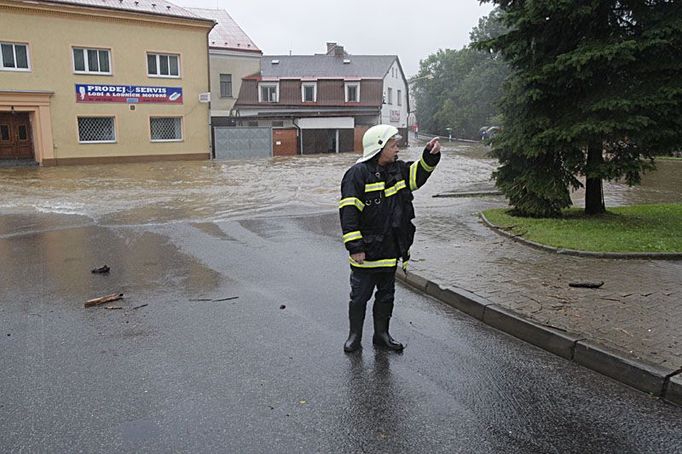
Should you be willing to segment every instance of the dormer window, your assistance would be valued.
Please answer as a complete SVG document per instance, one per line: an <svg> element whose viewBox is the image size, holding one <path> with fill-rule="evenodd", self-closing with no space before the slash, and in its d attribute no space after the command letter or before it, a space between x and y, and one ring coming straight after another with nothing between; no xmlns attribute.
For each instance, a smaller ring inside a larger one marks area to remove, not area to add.
<svg viewBox="0 0 682 454"><path fill-rule="evenodd" d="M266 103L274 103L278 102L278 83L260 83L259 86L259 102Z"/></svg>
<svg viewBox="0 0 682 454"><path fill-rule="evenodd" d="M353 83L345 83L345 102L359 102L360 98L360 85L357 81Z"/></svg>
<svg viewBox="0 0 682 454"><path fill-rule="evenodd" d="M304 82L301 87L302 97L302 102L316 102L316 82Z"/></svg>

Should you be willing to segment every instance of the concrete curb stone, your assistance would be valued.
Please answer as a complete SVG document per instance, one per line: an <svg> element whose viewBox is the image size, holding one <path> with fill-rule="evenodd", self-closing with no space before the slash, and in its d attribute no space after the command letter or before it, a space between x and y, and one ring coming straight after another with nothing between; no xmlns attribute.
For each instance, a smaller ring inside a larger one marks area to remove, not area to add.
<svg viewBox="0 0 682 454"><path fill-rule="evenodd" d="M481 298L472 293L462 289L456 291L449 288L442 289L438 284L428 281L426 288L426 294L435 298L479 320L483 320L483 318L486 306L493 304Z"/></svg>
<svg viewBox="0 0 682 454"><path fill-rule="evenodd" d="M647 363L628 354L584 338L580 334L565 332L533 322L524 316L495 304L463 289L442 288L437 284L415 273L398 270L395 276L402 282L438 300L472 316L495 328L564 358L572 360L579 364L637 389L665 399L675 404L682 405L682 374L680 370L668 369Z"/></svg>
<svg viewBox="0 0 682 454"><path fill-rule="evenodd" d="M682 372L678 373L678 374L671 377L670 378L667 384L665 394L665 399L678 405L682 406Z"/></svg>
<svg viewBox="0 0 682 454"><path fill-rule="evenodd" d="M615 349L604 346L589 340L583 340L578 342L575 348L574 361L582 365L643 391L658 396L663 396L666 379L670 374L674 373L674 369L666 369L659 366L649 364L641 360L633 358L629 355Z"/></svg>
<svg viewBox="0 0 682 454"><path fill-rule="evenodd" d="M483 320L487 324L493 327L546 350L557 355L567 359L573 359L575 344L584 338L578 335L562 331L536 323L513 311L494 304L486 307Z"/></svg>

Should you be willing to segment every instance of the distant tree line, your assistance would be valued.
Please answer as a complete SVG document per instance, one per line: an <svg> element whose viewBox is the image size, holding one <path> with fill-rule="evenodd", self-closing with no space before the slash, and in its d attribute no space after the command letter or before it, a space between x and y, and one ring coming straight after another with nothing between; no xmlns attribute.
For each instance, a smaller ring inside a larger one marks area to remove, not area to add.
<svg viewBox="0 0 682 454"><path fill-rule="evenodd" d="M443 134L448 128L452 128L453 136L474 139L480 138L479 131L481 127L497 125L501 122L499 102L502 94L503 82L509 72L508 66L497 51L486 49L480 51L468 45L460 50L440 50L421 61L419 73L415 76L414 91L420 130ZM498 10L494 10L489 16L480 19L478 24L470 33L471 42L487 40L500 35L504 30Z"/></svg>
<svg viewBox="0 0 682 454"><path fill-rule="evenodd" d="M440 51L423 61L415 85L417 113L422 130L442 131L448 127L453 128L456 136L474 137L481 125L501 122L502 130L492 143L492 153L501 163L494 175L496 184L508 198L517 213L529 216L559 216L562 209L572 205L570 191L585 186L585 213L598 214L605 212L602 181L621 179L632 185L639 183L642 173L654 168L654 156L680 150L682 144L682 0L482 0L498 7L471 32L472 45L458 51Z"/></svg>

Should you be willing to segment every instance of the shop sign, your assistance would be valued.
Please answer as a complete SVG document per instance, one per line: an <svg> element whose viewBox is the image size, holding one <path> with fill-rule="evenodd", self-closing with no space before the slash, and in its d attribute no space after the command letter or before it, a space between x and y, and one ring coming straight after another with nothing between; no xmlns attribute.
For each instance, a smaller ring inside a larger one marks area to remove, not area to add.
<svg viewBox="0 0 682 454"><path fill-rule="evenodd" d="M80 103L117 103L144 104L148 103L165 104L183 104L183 95L181 87L160 87L128 85L106 85L84 84L75 84L76 97L76 101Z"/></svg>

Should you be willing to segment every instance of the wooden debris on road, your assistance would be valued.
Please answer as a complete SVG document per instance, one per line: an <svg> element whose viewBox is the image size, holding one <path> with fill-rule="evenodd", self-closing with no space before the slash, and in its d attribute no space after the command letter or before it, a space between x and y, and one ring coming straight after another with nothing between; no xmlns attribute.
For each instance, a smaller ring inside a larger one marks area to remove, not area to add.
<svg viewBox="0 0 682 454"><path fill-rule="evenodd" d="M573 282L569 283L570 288L571 287L582 288L599 288L604 285L604 284L603 280L599 282Z"/></svg>
<svg viewBox="0 0 682 454"><path fill-rule="evenodd" d="M233 296L231 297L227 297L218 299L204 298L194 298L188 300L191 302L220 302L232 300L240 298L237 296Z"/></svg>
<svg viewBox="0 0 682 454"><path fill-rule="evenodd" d="M95 306L115 301L119 300L123 298L123 293L117 293L109 295L92 299L85 302L84 307L86 308Z"/></svg>
<svg viewBox="0 0 682 454"><path fill-rule="evenodd" d="M136 306L132 308L134 310L148 306L148 304L141 304L143 305Z"/></svg>

